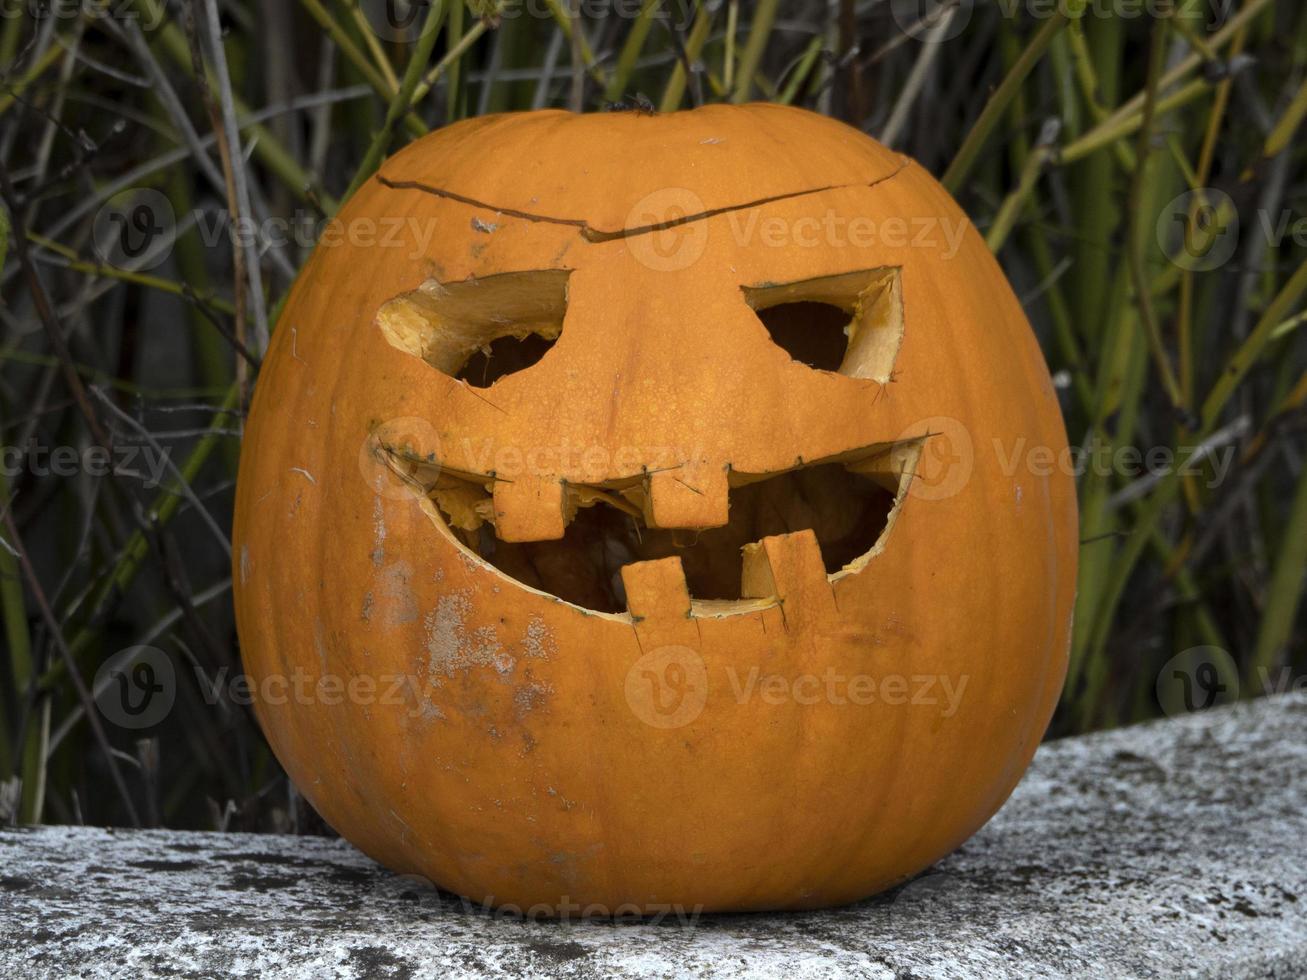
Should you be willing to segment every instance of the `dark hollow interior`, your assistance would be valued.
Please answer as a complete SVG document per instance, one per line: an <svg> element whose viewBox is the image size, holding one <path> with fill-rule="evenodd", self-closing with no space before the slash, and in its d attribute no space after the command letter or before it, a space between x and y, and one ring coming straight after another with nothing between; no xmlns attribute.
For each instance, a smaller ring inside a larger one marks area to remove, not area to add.
<svg viewBox="0 0 1307 980"><path fill-rule="evenodd" d="M848 338L844 330L851 320L851 314L837 306L819 302L802 301L779 304L757 311L757 315L768 330L773 341L794 359L815 368L834 372L839 370L848 346Z"/></svg>
<svg viewBox="0 0 1307 980"><path fill-rule="evenodd" d="M496 338L485 349L476 351L457 373L455 377L476 388L486 388L501 378L533 366L552 348L557 339L549 339L533 333L521 338L510 336Z"/></svg>
<svg viewBox="0 0 1307 980"><path fill-rule="evenodd" d="M742 547L763 537L811 528L818 538L827 572L835 572L872 548L885 527L895 496L869 479L849 472L841 464L822 464L732 489L728 525L701 531L652 529L620 509L602 504L580 509L561 540L510 544L497 539L490 524L464 538L485 560L520 582L589 609L618 613L627 607L619 569L630 562L680 555L690 592L695 599L741 599Z"/></svg>

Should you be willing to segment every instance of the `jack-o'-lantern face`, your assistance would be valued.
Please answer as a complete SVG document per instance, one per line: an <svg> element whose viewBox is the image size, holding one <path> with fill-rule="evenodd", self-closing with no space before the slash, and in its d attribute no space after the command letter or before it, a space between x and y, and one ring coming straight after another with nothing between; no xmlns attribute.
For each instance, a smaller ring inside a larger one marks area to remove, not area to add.
<svg viewBox="0 0 1307 980"><path fill-rule="evenodd" d="M1034 338L997 266L946 194L918 168L844 126L797 110L752 105L653 117L542 113L474 120L421 141L388 163L340 216L346 244L320 248L297 286L260 379L242 460L236 528L238 613L245 661L255 681L293 673L370 680L395 694L257 704L272 745L307 797L339 831L381 860L476 898L521 905L678 903L712 909L815 906L854 899L905 878L957 844L998 808L1028 762L1060 689L1074 583L1075 511L1069 476L1023 465L1034 447L1064 448L1060 417ZM355 223L394 228L395 246L348 244Z"/></svg>
<svg viewBox="0 0 1307 980"><path fill-rule="evenodd" d="M870 558L910 481L925 435L901 440L868 424L807 436L806 418L795 418L782 442L773 405L801 406L811 386L813 407L876 416L875 405L890 383L904 325L900 269L882 267L775 285L733 286L715 297L663 270L652 284L667 307L669 292L731 313L713 320L723 335L715 357L691 353L704 316L688 301L678 317L649 316L649 300L634 291L589 319L569 310L571 271L514 272L443 284L432 280L381 307L377 323L391 345L423 360L447 377L431 380L434 418L451 419L434 451L402 426L377 426L369 448L432 505L427 511L470 551L526 586L590 610L620 614L628 609L621 569L639 562L670 558L679 565L696 608L722 615L776 598L758 544L766 537L811 530L828 577L854 573ZM458 401L470 397L513 420L512 426L453 425ZM655 344L668 353L654 359L645 350Z"/></svg>

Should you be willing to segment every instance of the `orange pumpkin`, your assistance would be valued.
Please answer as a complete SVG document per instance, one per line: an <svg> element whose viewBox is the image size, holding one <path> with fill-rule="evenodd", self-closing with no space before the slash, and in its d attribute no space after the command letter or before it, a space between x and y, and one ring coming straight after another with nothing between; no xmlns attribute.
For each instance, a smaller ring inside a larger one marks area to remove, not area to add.
<svg viewBox="0 0 1307 980"><path fill-rule="evenodd" d="M397 154L343 209L297 282L258 382L241 461L234 558L239 633L261 723L287 773L332 827L378 860L481 902L560 914L678 907L708 910L804 908L849 902L906 879L960 844L994 813L1022 775L1049 720L1064 676L1078 544L1073 481L1058 465L1028 465L1066 450L1058 404L1034 336L998 265L947 193L923 169L843 124L800 110L753 104L658 115L543 112L486 117L452 125Z"/></svg>

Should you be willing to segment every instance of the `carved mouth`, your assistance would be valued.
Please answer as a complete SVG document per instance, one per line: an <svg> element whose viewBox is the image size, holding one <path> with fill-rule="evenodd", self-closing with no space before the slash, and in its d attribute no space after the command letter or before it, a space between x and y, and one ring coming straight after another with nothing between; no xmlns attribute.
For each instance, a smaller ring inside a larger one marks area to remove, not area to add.
<svg viewBox="0 0 1307 980"><path fill-rule="evenodd" d="M859 571L883 545L912 479L923 440L873 445L821 461L803 462L788 470L761 474L727 473L728 520L718 527L692 528L657 526L650 500L650 475L644 474L599 485L562 483L563 533L553 540L505 540L499 530L506 524L503 506L497 508L495 485L504 478L456 472L383 443L378 448L386 464L422 497L429 514L461 547L521 585L597 613L620 613L628 609L621 568L632 563L679 557L696 614L720 615L776 600L745 571L748 555L763 538L811 530L829 580Z"/></svg>

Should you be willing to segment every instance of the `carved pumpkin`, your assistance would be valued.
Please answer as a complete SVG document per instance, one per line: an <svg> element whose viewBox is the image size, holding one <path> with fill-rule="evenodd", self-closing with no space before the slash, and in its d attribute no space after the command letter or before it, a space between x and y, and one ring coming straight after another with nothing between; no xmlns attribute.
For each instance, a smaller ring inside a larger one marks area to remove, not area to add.
<svg viewBox="0 0 1307 980"><path fill-rule="evenodd" d="M1064 676L1077 553L1074 488L1066 472L1024 463L1037 446L1054 456L1066 447L1057 401L1033 334L997 264L946 192L920 167L840 123L803 111L758 104L661 115L536 113L487 117L448 127L398 153L347 205L295 285L258 383L241 461L234 557L239 632L261 722L276 754L305 796L337 831L381 862L480 901L542 911L803 908L849 902L901 881L959 845L995 812L1023 773L1047 724Z"/></svg>

